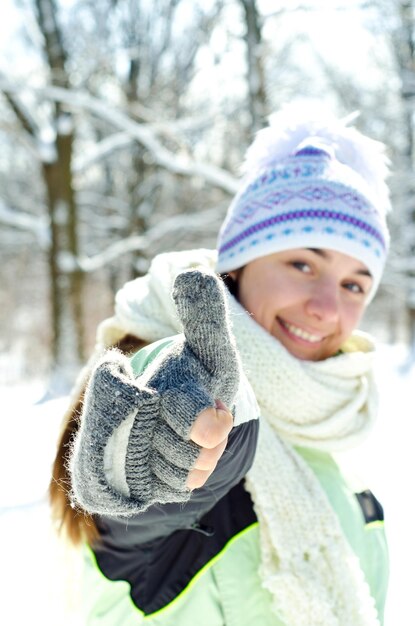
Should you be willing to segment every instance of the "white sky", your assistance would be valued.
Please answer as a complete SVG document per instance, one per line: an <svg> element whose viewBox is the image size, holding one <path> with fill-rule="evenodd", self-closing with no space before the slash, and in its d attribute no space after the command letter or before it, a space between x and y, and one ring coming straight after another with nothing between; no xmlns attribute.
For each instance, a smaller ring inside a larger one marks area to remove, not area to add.
<svg viewBox="0 0 415 626"><path fill-rule="evenodd" d="M7 54L7 52L14 44L13 39L13 35L19 25L20 19L20 15L16 10L14 6L13 0L2 0L0 8L0 47L2 54Z"/></svg>

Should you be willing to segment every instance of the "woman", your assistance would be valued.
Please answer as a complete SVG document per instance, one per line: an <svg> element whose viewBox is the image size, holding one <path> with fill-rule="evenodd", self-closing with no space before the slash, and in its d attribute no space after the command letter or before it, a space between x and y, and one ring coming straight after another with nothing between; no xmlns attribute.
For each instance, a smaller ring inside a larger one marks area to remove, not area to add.
<svg viewBox="0 0 415 626"><path fill-rule="evenodd" d="M128 341L147 344L129 360L118 352L109 352L94 366L83 407L75 403L60 444L50 491L56 513L72 536L86 545L85 583L88 624L169 624L212 626L242 624L352 626L381 624L387 583L387 560L381 508L369 490L355 495L333 459L333 452L355 445L368 433L376 412L376 395L372 375L374 348L371 338L355 330L380 281L388 249L386 167L382 146L334 119L295 119L287 111L274 116L269 127L259 132L246 157L244 178L219 235L217 252L202 250L156 256L146 277L127 283L117 296L116 315L99 328L99 346L117 346L129 353ZM228 288L227 292L213 275L221 274ZM67 467L68 443L73 440Z"/></svg>

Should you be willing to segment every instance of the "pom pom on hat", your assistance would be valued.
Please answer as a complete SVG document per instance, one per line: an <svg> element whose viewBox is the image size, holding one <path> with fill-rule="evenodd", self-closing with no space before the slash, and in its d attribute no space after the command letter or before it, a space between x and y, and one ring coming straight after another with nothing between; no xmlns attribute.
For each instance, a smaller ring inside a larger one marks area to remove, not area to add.
<svg viewBox="0 0 415 626"><path fill-rule="evenodd" d="M336 159L356 172L365 180L371 193L381 209L387 212L390 208L389 190L385 180L388 175L390 162L385 152L385 145L364 135L354 127L347 126L359 115L355 113L339 120L331 113L320 107L308 108L306 112L302 106L291 105L269 116L269 126L259 131L246 153L241 170L250 179L262 170L267 169L293 155L306 140L317 142L323 148L328 147Z"/></svg>
<svg viewBox="0 0 415 626"><path fill-rule="evenodd" d="M217 272L226 272L241 267L250 261L274 252L296 248L309 247L333 249L357 258L367 266L374 279L370 298L374 294L379 283L385 262L389 243L389 236L386 224L386 214L390 208L389 191L385 182L389 164L383 144L364 135L355 128L347 126L353 116L339 120L320 108L312 110L292 105L271 116L269 126L259 131L247 151L242 169L243 177L240 191L233 200L219 235Z"/></svg>

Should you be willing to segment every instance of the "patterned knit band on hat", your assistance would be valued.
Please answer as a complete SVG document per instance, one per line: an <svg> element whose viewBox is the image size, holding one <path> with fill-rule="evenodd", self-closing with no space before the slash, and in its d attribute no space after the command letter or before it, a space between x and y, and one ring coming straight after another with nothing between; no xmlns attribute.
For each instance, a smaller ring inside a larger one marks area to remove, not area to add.
<svg viewBox="0 0 415 626"><path fill-rule="evenodd" d="M346 126L344 122L324 117L300 118L288 109L271 117L270 126L260 131L247 152L241 189L231 204L219 235L217 272L223 273L239 268L253 260L271 253L298 248L322 248L334 250L356 258L367 267L374 279L368 301L372 298L380 282L389 246L389 235L386 223L386 214L390 207L388 191L385 181L388 169L383 144L366 137L354 128Z"/></svg>

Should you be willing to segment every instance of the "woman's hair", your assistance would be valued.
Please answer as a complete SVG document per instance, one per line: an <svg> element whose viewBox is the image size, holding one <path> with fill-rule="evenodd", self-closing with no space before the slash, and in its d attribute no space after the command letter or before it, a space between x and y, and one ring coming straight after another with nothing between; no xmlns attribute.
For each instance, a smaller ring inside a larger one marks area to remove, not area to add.
<svg viewBox="0 0 415 626"><path fill-rule="evenodd" d="M220 276L230 294L237 300L239 300L238 295L238 280L235 280L230 274L226 273L225 274L221 274ZM242 272L243 268L239 268L237 277L239 280L240 274Z"/></svg>
<svg viewBox="0 0 415 626"><path fill-rule="evenodd" d="M94 516L74 507L70 499L71 485L71 479L68 467L68 457L73 440L79 428L85 390L91 372L87 372L82 389L78 397L74 398L64 417L62 432L58 443L57 452L53 465L52 476L49 487L49 496L53 519L57 525L58 531L64 534L72 544L76 545L84 541L91 544L99 540L99 534L95 523ZM132 335L126 335L114 346L125 354L132 354L146 345L144 341Z"/></svg>

